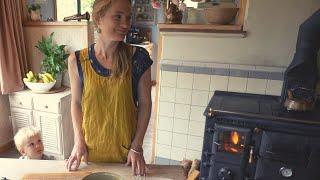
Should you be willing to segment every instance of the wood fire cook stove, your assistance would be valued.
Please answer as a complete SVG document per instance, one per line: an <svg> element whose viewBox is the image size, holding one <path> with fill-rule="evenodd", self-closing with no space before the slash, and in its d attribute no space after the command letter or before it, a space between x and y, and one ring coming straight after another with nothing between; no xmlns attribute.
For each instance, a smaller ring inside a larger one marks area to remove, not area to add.
<svg viewBox="0 0 320 180"><path fill-rule="evenodd" d="M320 103L317 102L313 110L305 112L291 112L284 108L279 102L279 97L275 96L261 95L216 91L205 111L206 120L202 155L201 160L201 175L200 179L205 180L318 180L320 176Z"/></svg>

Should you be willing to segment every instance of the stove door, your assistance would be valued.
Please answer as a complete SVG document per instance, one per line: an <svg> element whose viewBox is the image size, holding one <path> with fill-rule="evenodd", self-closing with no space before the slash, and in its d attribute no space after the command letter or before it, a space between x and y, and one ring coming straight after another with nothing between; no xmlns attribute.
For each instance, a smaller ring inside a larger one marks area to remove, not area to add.
<svg viewBox="0 0 320 180"><path fill-rule="evenodd" d="M246 165L248 161L249 147L249 143L251 139L251 129L247 128L243 128L224 125L219 124L215 124L215 127L212 146L212 154L215 154L211 158L211 164L214 164L210 168L209 179L218 180L240 180L244 179L246 173L245 172Z"/></svg>
<svg viewBox="0 0 320 180"><path fill-rule="evenodd" d="M315 144L319 144L319 140L303 136L273 132L263 132L261 142L255 176L255 180L282 180L286 179L291 180L315 180L319 179L320 175L319 166L320 161L319 160L320 152L318 147L312 146ZM318 141L317 143L313 141Z"/></svg>

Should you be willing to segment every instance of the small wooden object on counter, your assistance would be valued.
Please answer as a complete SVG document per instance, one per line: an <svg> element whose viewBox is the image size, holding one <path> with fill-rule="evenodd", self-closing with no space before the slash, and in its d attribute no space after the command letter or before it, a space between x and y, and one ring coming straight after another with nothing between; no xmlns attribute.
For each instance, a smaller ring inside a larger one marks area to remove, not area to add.
<svg viewBox="0 0 320 180"><path fill-rule="evenodd" d="M192 175L191 174L194 172L192 171L199 170L200 166L200 160L196 159L194 159L191 166L188 176L188 177Z"/></svg>
<svg viewBox="0 0 320 180"><path fill-rule="evenodd" d="M183 168L185 177L188 177L189 172L191 168L192 162L191 160L187 159L183 159L182 163L181 161L181 165Z"/></svg>
<svg viewBox="0 0 320 180"><path fill-rule="evenodd" d="M188 176L187 180L197 180L199 178L200 172L201 171L196 170L192 171L192 173Z"/></svg>

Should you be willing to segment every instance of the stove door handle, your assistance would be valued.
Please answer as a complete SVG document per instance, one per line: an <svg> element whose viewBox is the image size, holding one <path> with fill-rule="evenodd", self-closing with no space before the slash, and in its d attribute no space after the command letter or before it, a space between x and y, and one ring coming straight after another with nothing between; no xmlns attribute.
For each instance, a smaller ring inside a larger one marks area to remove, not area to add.
<svg viewBox="0 0 320 180"><path fill-rule="evenodd" d="M218 146L221 146L221 144L215 141L213 143Z"/></svg>

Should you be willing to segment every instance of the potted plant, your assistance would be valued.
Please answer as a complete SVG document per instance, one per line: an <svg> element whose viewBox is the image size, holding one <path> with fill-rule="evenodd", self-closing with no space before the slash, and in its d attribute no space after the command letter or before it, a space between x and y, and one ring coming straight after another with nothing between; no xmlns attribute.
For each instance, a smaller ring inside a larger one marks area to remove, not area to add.
<svg viewBox="0 0 320 180"><path fill-rule="evenodd" d="M35 21L39 21L41 16L40 12L41 6L38 4L32 4L28 6L28 11L30 15L31 20Z"/></svg>
<svg viewBox="0 0 320 180"><path fill-rule="evenodd" d="M69 55L65 50L66 45L58 45L53 43L53 37L54 33L52 32L48 38L42 37L42 38L35 47L40 50L43 54L44 55L44 59L42 60L41 65L42 71L48 72L48 73L52 74L57 81L55 87L56 88L57 88L61 87L62 77L63 72L67 69L67 65L65 60L66 60Z"/></svg>

